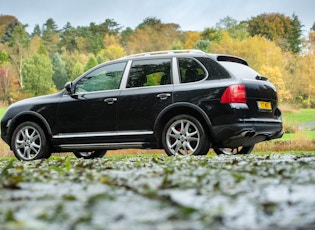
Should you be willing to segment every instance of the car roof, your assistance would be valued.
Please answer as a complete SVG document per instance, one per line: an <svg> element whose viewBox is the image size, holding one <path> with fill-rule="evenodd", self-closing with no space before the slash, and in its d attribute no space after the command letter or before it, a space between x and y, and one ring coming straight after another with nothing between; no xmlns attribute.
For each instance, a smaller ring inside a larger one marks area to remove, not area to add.
<svg viewBox="0 0 315 230"><path fill-rule="evenodd" d="M181 56L192 56L190 55L199 56L207 56L218 62L225 61L230 62L234 62L238 63L249 66L248 65L247 61L239 57L233 55L225 54L216 54L206 53L200 50L194 49L186 49L182 50L166 50L150 52L146 52L142 53L134 54L127 56L124 57L118 60L142 59L145 58L145 59L155 57L160 57Z"/></svg>

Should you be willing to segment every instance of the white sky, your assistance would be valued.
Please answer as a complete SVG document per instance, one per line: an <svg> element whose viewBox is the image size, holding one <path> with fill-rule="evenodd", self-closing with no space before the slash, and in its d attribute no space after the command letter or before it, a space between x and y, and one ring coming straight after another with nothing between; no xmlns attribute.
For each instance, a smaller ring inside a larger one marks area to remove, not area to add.
<svg viewBox="0 0 315 230"><path fill-rule="evenodd" d="M246 20L263 13L281 13L291 17L294 12L303 25L304 34L306 34L315 21L315 0L227 0L221 1L215 0L52 0L0 0L0 15L11 15L16 16L21 23L30 25L27 29L31 33L36 24L43 25L48 18L53 18L60 30L68 21L73 26L87 26L92 22L99 23L103 22L107 19L112 19L124 28L129 27L133 29L143 21L146 17L155 17L159 19L164 23L176 23L180 25L182 30L202 31L207 27L213 27L222 19L229 16L239 21Z"/></svg>

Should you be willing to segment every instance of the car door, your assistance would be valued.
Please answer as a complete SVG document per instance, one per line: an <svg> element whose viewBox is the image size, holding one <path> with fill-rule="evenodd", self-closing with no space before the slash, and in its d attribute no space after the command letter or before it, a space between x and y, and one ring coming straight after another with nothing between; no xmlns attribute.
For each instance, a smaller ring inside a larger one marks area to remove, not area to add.
<svg viewBox="0 0 315 230"><path fill-rule="evenodd" d="M64 95L59 104L58 119L59 135L68 134L65 136L76 136L80 137L89 136L109 136L115 131L115 127L117 107L117 102L120 92L119 88L121 79L127 62L119 62L105 65L95 69L74 83L73 87L74 93L71 95Z"/></svg>
<svg viewBox="0 0 315 230"><path fill-rule="evenodd" d="M132 63L127 80L126 89L122 90L118 104L117 113L117 132L131 131L140 133L144 131L152 132L153 130L154 123L159 113L166 107L172 103L173 99L172 90L173 92L172 75L172 62L171 58L161 58L157 59L135 60Z"/></svg>

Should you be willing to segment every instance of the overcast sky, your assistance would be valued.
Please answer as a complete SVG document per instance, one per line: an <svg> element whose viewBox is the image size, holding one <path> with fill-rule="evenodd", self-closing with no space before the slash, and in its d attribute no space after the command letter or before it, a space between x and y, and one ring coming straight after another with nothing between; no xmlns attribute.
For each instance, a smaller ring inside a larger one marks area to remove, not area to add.
<svg viewBox="0 0 315 230"><path fill-rule="evenodd" d="M202 31L207 27L213 27L222 19L229 16L239 21L246 20L263 13L281 13L291 17L294 12L304 26L303 29L305 34L311 27L315 21L315 0L226 0L222 1L204 0L0 0L0 15L11 15L16 16L21 23L30 25L27 29L31 33L36 24L42 26L48 18L53 18L60 29L69 21L72 26L86 26L93 22L98 24L105 21L105 19L112 19L125 28L130 27L133 29L147 17L155 17L159 19L164 23L176 23L180 25L182 30Z"/></svg>

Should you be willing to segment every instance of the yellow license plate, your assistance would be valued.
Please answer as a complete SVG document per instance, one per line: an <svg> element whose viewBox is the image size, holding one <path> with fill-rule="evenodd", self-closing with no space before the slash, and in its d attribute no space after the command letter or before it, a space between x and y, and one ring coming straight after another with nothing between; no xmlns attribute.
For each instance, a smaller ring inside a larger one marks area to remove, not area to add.
<svg viewBox="0 0 315 230"><path fill-rule="evenodd" d="M262 110L272 110L272 107L270 102L260 101L256 102L258 103L258 108Z"/></svg>

